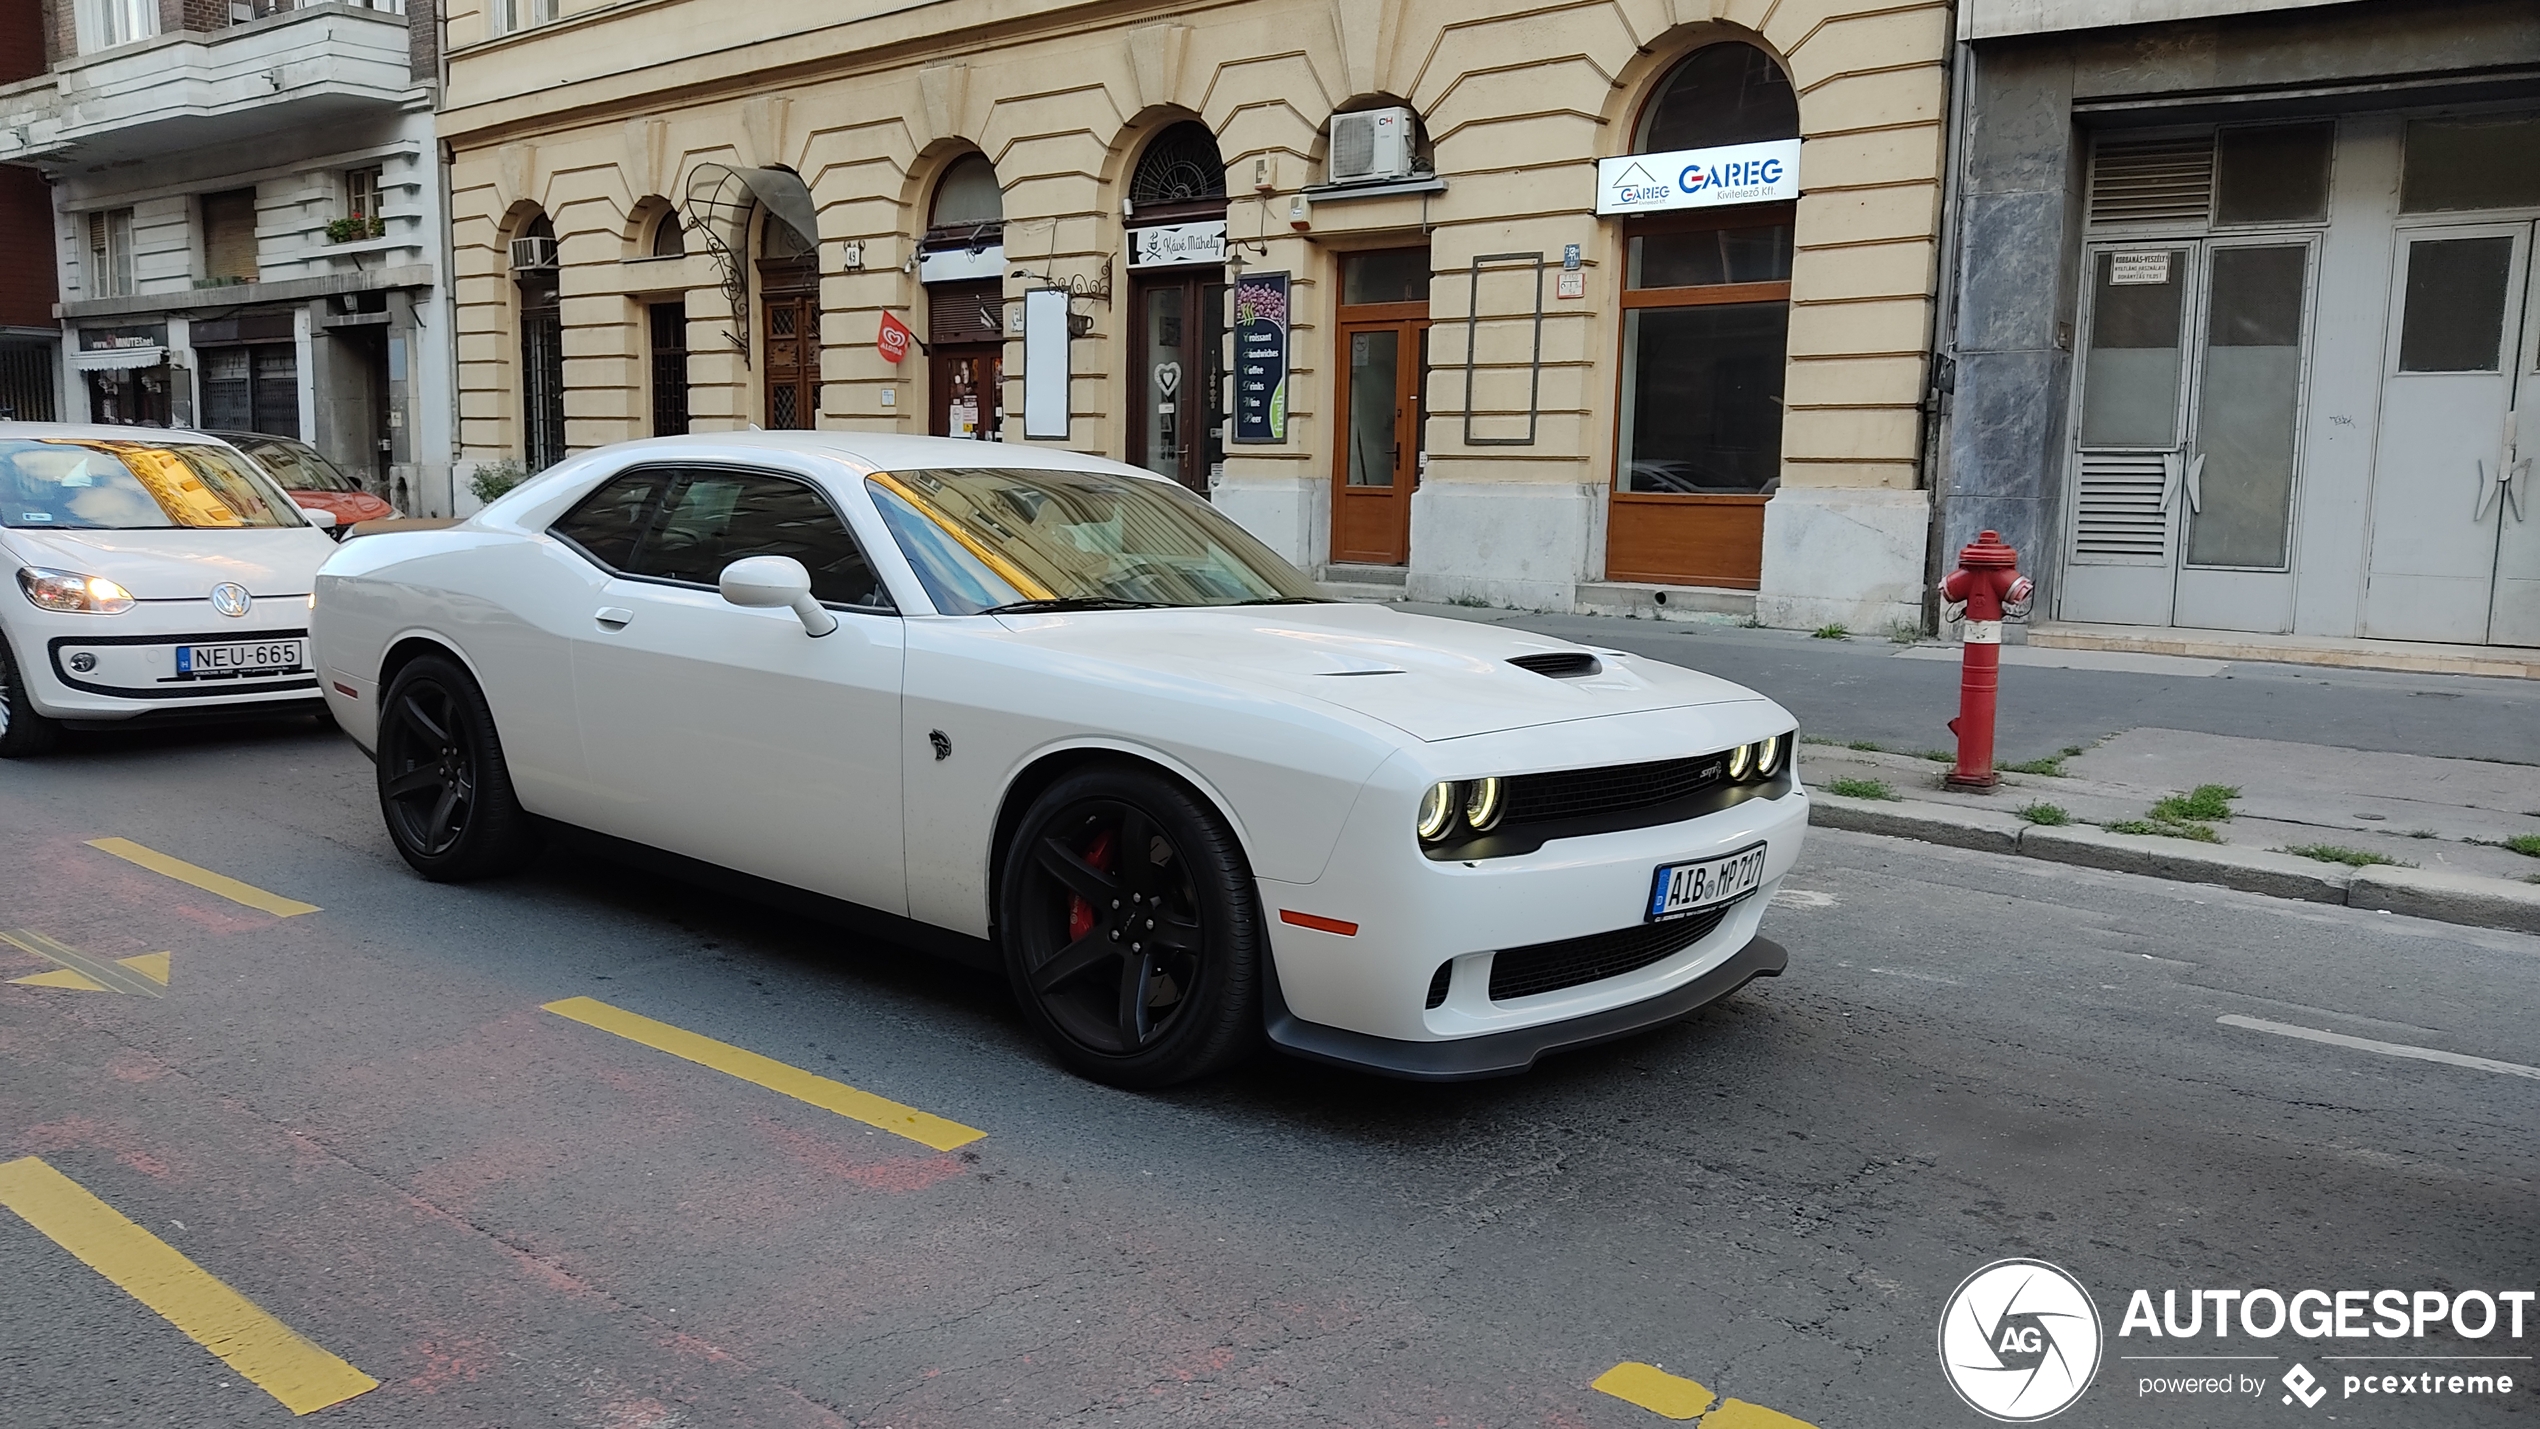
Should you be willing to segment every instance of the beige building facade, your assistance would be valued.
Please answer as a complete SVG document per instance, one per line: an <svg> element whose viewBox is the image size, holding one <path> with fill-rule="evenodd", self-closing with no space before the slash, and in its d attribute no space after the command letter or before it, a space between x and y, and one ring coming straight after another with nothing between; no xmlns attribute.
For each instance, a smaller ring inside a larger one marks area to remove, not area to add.
<svg viewBox="0 0 2540 1429"><path fill-rule="evenodd" d="M1546 6L1381 0L1245 0L1175 8L977 0L734 5L451 0L444 138L450 147L462 459L528 463L631 437L753 424L948 433L1093 451L1178 476L1290 558L1335 582L1429 599L1877 628L1920 618L1931 510L1922 477L1951 7L1858 0L1643 0Z"/></svg>

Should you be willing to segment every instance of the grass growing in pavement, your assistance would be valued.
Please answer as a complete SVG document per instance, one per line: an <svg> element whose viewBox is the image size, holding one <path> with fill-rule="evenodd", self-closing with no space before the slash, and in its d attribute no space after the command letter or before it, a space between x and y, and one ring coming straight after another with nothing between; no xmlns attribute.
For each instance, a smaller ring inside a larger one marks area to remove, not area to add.
<svg viewBox="0 0 2540 1429"><path fill-rule="evenodd" d="M1850 634L1847 626L1841 623L1829 623L1812 632L1812 638L1831 640L1847 640Z"/></svg>
<svg viewBox="0 0 2540 1429"><path fill-rule="evenodd" d="M2006 763L2000 766L2003 771L2015 773L2061 777L2066 773L2062 766L2066 759L2085 753L2084 746L2066 747L2057 754L2017 763Z"/></svg>
<svg viewBox="0 0 2540 1429"><path fill-rule="evenodd" d="M1948 751L1932 749L1914 752L1916 757L1933 762L1955 764L1957 755Z"/></svg>
<svg viewBox="0 0 2540 1429"><path fill-rule="evenodd" d="M1867 740L1855 740L1849 742L1846 747L1857 751L1882 752L1882 746L1875 741Z"/></svg>
<svg viewBox="0 0 2540 1429"><path fill-rule="evenodd" d="M2510 837L2503 841L2503 846L2517 853L2532 857L2540 858L2540 834L2525 834Z"/></svg>
<svg viewBox="0 0 2540 1429"><path fill-rule="evenodd" d="M1898 800L1898 796L1889 784L1881 780L1853 778L1837 778L1823 786L1825 791L1843 797L1876 800Z"/></svg>
<svg viewBox="0 0 2540 1429"><path fill-rule="evenodd" d="M2374 852L2323 843L2284 847L2278 851L2320 861L2337 863L2355 867L2378 865L2412 867L2416 866Z"/></svg>
<svg viewBox="0 0 2540 1429"><path fill-rule="evenodd" d="M2069 812L2059 806L2041 801L2036 801L2023 806L2016 811L2019 817L2032 824L2048 826L2059 826L2067 824L2072 820Z"/></svg>
<svg viewBox="0 0 2540 1429"><path fill-rule="evenodd" d="M2236 786L2205 784L2184 795L2174 795L2157 802L2149 813L2154 821L2181 823L2214 820L2226 821L2234 817L2230 802L2242 793Z"/></svg>
<svg viewBox="0 0 2540 1429"><path fill-rule="evenodd" d="M2109 831L2125 834L2175 837L2194 841L2219 844L2223 840L2209 825L2189 822L2154 822L2146 820L2121 820L2102 825Z"/></svg>

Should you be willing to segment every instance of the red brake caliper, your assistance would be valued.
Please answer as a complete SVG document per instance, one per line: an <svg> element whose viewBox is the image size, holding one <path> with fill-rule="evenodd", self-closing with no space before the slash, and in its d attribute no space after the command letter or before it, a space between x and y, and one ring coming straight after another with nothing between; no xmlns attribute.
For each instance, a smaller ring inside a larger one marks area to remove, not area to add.
<svg viewBox="0 0 2540 1429"><path fill-rule="evenodd" d="M1093 905L1080 895L1071 892L1068 904L1068 940L1072 943L1088 935L1096 925L1099 916ZM1106 829L1098 833L1083 853L1084 860L1092 867L1106 873L1112 872L1116 863L1116 841L1113 831Z"/></svg>

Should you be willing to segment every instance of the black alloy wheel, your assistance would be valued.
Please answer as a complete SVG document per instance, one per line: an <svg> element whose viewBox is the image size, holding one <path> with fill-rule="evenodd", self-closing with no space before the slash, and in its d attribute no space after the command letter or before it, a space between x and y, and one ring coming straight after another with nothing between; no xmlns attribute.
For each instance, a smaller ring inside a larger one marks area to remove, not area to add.
<svg viewBox="0 0 2540 1429"><path fill-rule="evenodd" d="M1009 980L1028 1017L1073 1071L1116 1085L1153 1088L1208 1074L1250 1053L1259 1038L1260 925L1258 903L1241 849L1221 818L1181 784L1144 769L1092 769L1064 778L1034 802L1005 853L1000 928Z"/></svg>
<svg viewBox="0 0 2540 1429"><path fill-rule="evenodd" d="M49 753L57 744L61 728L59 723L38 713L34 708L19 669L5 639L0 639L0 758L14 758Z"/></svg>
<svg viewBox="0 0 2540 1429"><path fill-rule="evenodd" d="M376 764L382 815L398 851L415 870L434 881L462 881L517 869L537 852L536 826L514 796L489 708L473 679L450 658L425 655L400 669L383 698Z"/></svg>

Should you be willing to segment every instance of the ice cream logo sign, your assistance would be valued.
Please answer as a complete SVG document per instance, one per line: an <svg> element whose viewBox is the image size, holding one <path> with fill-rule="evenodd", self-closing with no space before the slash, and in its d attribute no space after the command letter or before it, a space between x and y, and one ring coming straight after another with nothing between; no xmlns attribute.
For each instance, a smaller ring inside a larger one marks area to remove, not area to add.
<svg viewBox="0 0 2540 1429"><path fill-rule="evenodd" d="M1596 213L1610 215L1789 200L1799 196L1799 139L1791 139L1705 149L1619 156L1599 161Z"/></svg>

